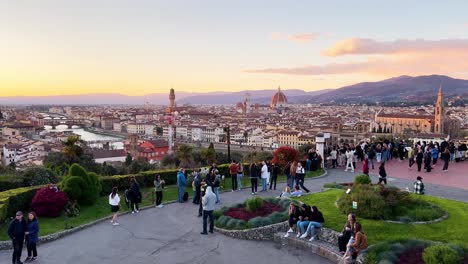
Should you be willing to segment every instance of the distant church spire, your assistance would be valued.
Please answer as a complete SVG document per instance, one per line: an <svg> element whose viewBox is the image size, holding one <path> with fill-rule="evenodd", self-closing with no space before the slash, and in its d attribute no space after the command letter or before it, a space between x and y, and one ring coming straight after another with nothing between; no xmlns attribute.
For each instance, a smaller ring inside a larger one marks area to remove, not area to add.
<svg viewBox="0 0 468 264"><path fill-rule="evenodd" d="M435 107L434 126L434 133L443 134L444 132L444 109L443 96L442 85L440 84L436 103Z"/></svg>

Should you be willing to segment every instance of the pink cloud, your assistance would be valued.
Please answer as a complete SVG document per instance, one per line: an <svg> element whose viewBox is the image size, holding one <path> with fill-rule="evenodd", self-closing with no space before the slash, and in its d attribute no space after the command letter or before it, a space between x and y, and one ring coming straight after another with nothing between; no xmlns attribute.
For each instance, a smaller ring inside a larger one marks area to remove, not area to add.
<svg viewBox="0 0 468 264"><path fill-rule="evenodd" d="M302 34L296 34L288 35L287 39L292 42L301 43L309 42L315 40L319 37L320 34L318 33L304 33Z"/></svg>
<svg viewBox="0 0 468 264"><path fill-rule="evenodd" d="M332 47L323 51L322 54L326 56L335 56L363 54L393 54L416 53L439 52L468 52L468 39L458 39L436 40L425 40L421 39L411 40L404 39L392 41L377 41L372 39L356 38L349 39L346 39L338 42Z"/></svg>
<svg viewBox="0 0 468 264"><path fill-rule="evenodd" d="M281 74L294 75L308 75L312 76L319 75L342 74L365 74L385 76L403 75L441 74L452 75L456 72L459 77L468 77L468 54L460 54L442 57L434 56L415 55L389 58L385 57L381 58L372 58L365 61L342 63L334 63L322 65L310 65L298 67L283 67L247 70L244 72L251 73Z"/></svg>
<svg viewBox="0 0 468 264"><path fill-rule="evenodd" d="M283 38L281 37L283 37L281 32L272 32L270 36L271 38L271 39L275 40L279 40Z"/></svg>

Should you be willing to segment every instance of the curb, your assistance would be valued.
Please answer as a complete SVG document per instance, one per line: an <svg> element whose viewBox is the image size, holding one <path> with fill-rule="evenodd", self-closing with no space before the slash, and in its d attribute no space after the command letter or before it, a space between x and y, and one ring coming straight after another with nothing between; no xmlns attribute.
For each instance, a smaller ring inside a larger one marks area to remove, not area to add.
<svg viewBox="0 0 468 264"><path fill-rule="evenodd" d="M102 222L107 221L113 217L110 215L79 226L75 227L69 229L46 235L40 236L38 244L41 244L54 241L74 233L93 226ZM12 249L12 241L0 241L0 251ZM140 212L141 211L149 209L154 208L154 205L149 205L144 207L140 208ZM120 216L130 214L130 211L125 211L118 215ZM164 205L175 203L178 201L173 200L164 203Z"/></svg>

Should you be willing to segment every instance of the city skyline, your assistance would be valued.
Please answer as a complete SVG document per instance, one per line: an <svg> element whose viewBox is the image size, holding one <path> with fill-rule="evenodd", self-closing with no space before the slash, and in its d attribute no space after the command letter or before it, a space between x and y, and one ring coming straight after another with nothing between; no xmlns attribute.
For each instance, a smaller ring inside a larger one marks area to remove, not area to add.
<svg viewBox="0 0 468 264"><path fill-rule="evenodd" d="M166 92L171 86L180 91L205 92L274 89L280 85L284 89L301 89L308 91L339 87L365 81L376 81L401 75L420 75L441 74L468 80L468 21L464 14L467 4L462 1L453 1L448 5L441 2L431 1L423 3L407 2L378 3L374 2L344 3L333 1L326 4L298 1L292 4L279 1L237 1L233 3L219 3L215 1L190 2L176 1L141 1L138 6L129 1L71 2L50 1L32 2L3 1L0 5L0 30L7 40L0 42L0 73L0 96L36 96L107 93L138 95Z"/></svg>

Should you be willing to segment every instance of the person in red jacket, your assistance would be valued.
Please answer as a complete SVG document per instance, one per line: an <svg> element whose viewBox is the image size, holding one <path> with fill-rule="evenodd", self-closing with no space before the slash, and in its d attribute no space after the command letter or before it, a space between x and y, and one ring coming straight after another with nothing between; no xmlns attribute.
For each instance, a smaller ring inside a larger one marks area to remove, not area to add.
<svg viewBox="0 0 468 264"><path fill-rule="evenodd" d="M363 173L367 175L369 175L369 168L368 163L368 159L367 156L364 160L363 165Z"/></svg>
<svg viewBox="0 0 468 264"><path fill-rule="evenodd" d="M232 192L237 191L237 182L238 166L234 159L232 162L229 167L230 174L231 178L232 188Z"/></svg>

